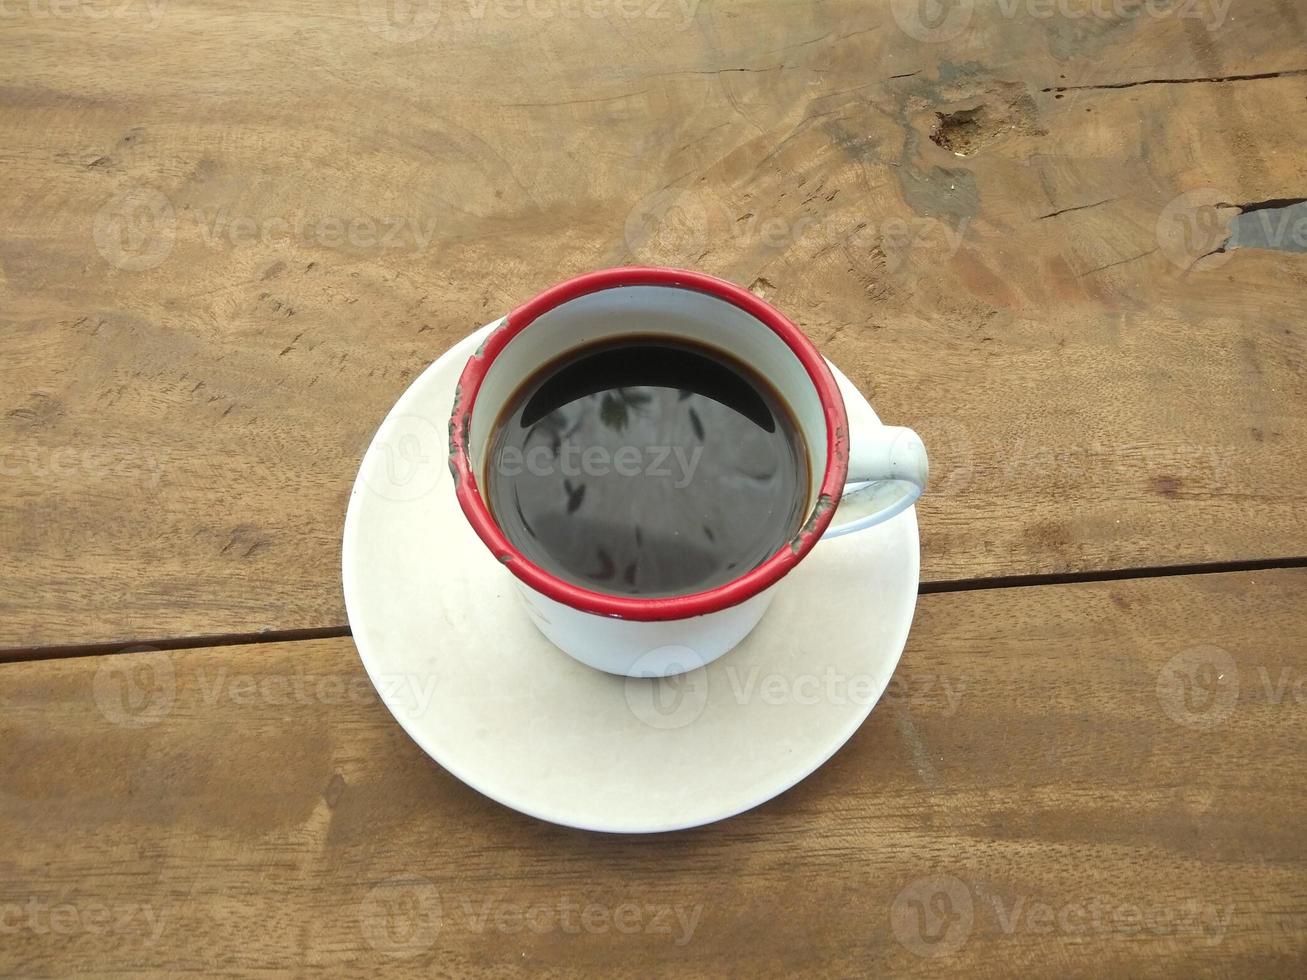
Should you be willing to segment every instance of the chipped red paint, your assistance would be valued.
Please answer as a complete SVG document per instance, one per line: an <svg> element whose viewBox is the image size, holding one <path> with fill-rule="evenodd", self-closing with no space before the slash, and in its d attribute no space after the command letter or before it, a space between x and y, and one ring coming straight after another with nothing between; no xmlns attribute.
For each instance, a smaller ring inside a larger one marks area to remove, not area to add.
<svg viewBox="0 0 1307 980"><path fill-rule="evenodd" d="M527 586L561 603L592 614L635 621L668 621L703 615L739 604L777 582L811 550L829 524L846 481L848 453L847 422L844 404L834 377L817 349L790 320L751 292L707 274L665 268L629 267L604 270L583 275L552 287L510 313L502 325L490 333L462 371L449 426L451 471L455 474L456 496L466 517L482 541ZM755 569L720 587L692 594L665 598L636 598L610 595L582 588L557 578L525 558L499 529L483 500L468 454L468 434L479 388L491 363L513 338L543 314L571 300L602 290L633 285L665 286L700 291L735 305L781 336L803 365L818 393L823 408L827 434L827 465L813 510L797 536Z"/></svg>

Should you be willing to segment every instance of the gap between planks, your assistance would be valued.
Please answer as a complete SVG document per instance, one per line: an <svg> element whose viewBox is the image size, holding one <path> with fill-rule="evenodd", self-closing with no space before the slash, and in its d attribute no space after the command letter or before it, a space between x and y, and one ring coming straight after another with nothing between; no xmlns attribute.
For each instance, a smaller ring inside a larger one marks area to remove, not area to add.
<svg viewBox="0 0 1307 980"><path fill-rule="evenodd" d="M1015 575L938 581L920 584L919 596L972 591L1064 585L1190 575L1231 573L1307 567L1307 556L1281 558L1137 567L1127 569ZM148 650L175 650L348 637L352 635L349 625L116 641L82 644L0 648L0 664L81 657L126 654Z"/></svg>

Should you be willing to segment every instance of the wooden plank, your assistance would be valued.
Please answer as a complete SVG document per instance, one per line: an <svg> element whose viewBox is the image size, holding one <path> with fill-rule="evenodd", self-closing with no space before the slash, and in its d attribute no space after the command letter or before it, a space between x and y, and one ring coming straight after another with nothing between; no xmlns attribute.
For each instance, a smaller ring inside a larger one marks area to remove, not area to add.
<svg viewBox="0 0 1307 980"><path fill-rule="evenodd" d="M476 794L427 759L374 698L348 639L0 665L0 836L12 843L0 858L0 973L34 976L94 972L139 975L210 969L374 975L380 967L433 975L855 975L1299 975L1307 948L1307 805L1300 773L1306 752L1307 570L1286 570L923 596L915 629L886 700L829 764L783 797L720 825L665 836L628 838L568 831L514 813Z"/></svg>
<svg viewBox="0 0 1307 980"><path fill-rule="evenodd" d="M112 18L19 12L0 35L0 204L7 218L0 242L0 547L11 557L0 581L0 648L343 625L338 569L339 530L350 483L372 430L413 376L459 337L553 282L587 269L635 261L695 266L750 286L794 316L890 420L917 426L931 447L936 484L921 508L926 581L1307 555L1303 255L1268 249L1216 252L1231 207L1307 195L1307 167L1295 139L1307 123L1300 24L1288 3L1252 0L1201 21L1187 15L1044 16L1021 5L961 4L962 29L924 35L909 5L688 3L564 15L553 5L445 4L436 23L415 14L414 40L398 44L370 2L330 15L303 1L266 5L207 0L161 13L143 2Z"/></svg>

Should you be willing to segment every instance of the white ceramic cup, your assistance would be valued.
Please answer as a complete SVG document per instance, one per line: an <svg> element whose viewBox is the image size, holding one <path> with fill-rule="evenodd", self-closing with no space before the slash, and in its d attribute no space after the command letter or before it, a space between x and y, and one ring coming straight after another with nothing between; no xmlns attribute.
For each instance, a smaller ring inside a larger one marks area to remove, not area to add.
<svg viewBox="0 0 1307 980"><path fill-rule="evenodd" d="M735 647L761 619L781 579L821 540L878 524L911 506L925 488L928 461L921 439L908 428L880 425L869 412L851 422L838 384L818 350L786 317L745 289L701 273L659 268L618 268L587 274L551 288L509 314L468 361L457 386L450 422L450 464L458 500L471 526L516 580L530 617L545 636L569 655L599 670L627 676L668 676L705 665ZM570 350L605 338L631 335L687 339L725 351L769 381L793 412L809 452L808 517L796 535L756 568L721 586L692 594L653 598L606 594L569 583L528 560L503 533L482 497L481 488L493 428L507 402L538 368Z"/></svg>

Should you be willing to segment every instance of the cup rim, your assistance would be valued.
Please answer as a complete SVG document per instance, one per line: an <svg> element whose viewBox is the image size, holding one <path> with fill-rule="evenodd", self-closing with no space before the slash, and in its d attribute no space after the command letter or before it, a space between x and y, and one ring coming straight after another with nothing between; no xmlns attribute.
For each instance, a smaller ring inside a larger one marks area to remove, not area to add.
<svg viewBox="0 0 1307 980"><path fill-rule="evenodd" d="M583 274L553 286L509 313L469 359L457 383L449 424L449 463L459 505L475 532L497 558L525 585L566 606L599 616L634 621L669 621L704 615L735 606L775 584L807 555L828 527L846 481L849 445L847 416L840 390L827 364L812 342L784 315L756 295L732 283L704 273L660 267L619 267ZM491 364L508 343L544 314L572 300L597 292L629 286L660 286L698 291L733 304L772 330L786 343L805 369L819 397L826 426L826 466L815 502L799 531L764 562L740 576L712 589L669 597L638 597L614 595L581 587L557 577L526 558L503 533L483 500L468 450L470 426L478 392Z"/></svg>

